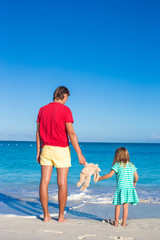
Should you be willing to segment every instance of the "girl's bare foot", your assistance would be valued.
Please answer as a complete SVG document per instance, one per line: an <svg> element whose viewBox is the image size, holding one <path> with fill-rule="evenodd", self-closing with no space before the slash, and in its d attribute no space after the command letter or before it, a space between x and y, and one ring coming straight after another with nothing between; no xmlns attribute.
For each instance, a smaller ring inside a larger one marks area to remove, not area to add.
<svg viewBox="0 0 160 240"><path fill-rule="evenodd" d="M126 225L127 227L127 224L122 222L121 226L125 227Z"/></svg>
<svg viewBox="0 0 160 240"><path fill-rule="evenodd" d="M116 222L113 222L113 226L119 227L118 226L118 221L114 221Z"/></svg>

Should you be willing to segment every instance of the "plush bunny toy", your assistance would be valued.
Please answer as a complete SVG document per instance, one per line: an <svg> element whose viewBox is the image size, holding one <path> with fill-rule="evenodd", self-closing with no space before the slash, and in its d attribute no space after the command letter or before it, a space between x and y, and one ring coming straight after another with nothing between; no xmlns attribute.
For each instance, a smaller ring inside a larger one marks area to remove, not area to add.
<svg viewBox="0 0 160 240"><path fill-rule="evenodd" d="M91 176L94 175L94 182L97 182L99 177L99 173L101 170L98 166L98 164L94 165L96 164L91 163L87 164L89 163L86 163L84 168L83 168L81 173L80 174L80 179L77 183L77 187L79 187L83 184L82 188L81 186L81 191L85 190L89 185L91 180Z"/></svg>

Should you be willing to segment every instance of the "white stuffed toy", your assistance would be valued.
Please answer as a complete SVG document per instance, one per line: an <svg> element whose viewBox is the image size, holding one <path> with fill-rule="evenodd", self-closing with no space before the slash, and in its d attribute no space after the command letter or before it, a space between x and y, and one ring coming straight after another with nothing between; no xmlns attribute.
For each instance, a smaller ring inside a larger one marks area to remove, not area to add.
<svg viewBox="0 0 160 240"><path fill-rule="evenodd" d="M91 176L94 175L94 182L97 182L99 178L99 173L101 170L98 166L98 164L94 165L96 164L91 163L87 164L89 163L85 163L85 167L83 168L81 173L80 174L80 179L77 183L77 187L79 187L83 184L82 188L81 186L81 191L85 190L89 185L91 180Z"/></svg>

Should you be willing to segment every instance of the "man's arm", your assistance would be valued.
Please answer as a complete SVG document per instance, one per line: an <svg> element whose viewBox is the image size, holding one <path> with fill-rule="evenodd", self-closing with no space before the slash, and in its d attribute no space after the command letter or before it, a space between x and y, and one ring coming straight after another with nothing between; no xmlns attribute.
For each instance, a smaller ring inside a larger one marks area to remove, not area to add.
<svg viewBox="0 0 160 240"><path fill-rule="evenodd" d="M98 181L110 178L114 175L115 171L113 170L111 170L110 173L106 174L107 175L101 176L99 177Z"/></svg>
<svg viewBox="0 0 160 240"><path fill-rule="evenodd" d="M40 163L40 159L41 145L40 133L39 128L39 123L37 123L37 128L36 137L37 151L37 162Z"/></svg>
<svg viewBox="0 0 160 240"><path fill-rule="evenodd" d="M73 128L73 127L72 123L68 122L67 124L66 122L66 129L69 136L71 142L78 156L79 162L81 164L85 165L86 160L85 159L81 151L78 141L77 136Z"/></svg>

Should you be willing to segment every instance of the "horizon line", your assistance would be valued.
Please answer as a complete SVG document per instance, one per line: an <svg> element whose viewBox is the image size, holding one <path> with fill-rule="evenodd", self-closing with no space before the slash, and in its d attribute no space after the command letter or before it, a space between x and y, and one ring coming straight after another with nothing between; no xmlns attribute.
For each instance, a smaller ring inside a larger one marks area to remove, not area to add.
<svg viewBox="0 0 160 240"><path fill-rule="evenodd" d="M119 142L114 141L116 142L101 141L95 142L97 141L79 141L79 143L101 143L99 144L105 143L109 143L107 144L111 143L112 145L112 143L119 144L117 143L128 144L160 144L160 142L125 142L121 141L123 142L117 141ZM34 140L0 140L0 142L32 142L36 143L36 140L32 141ZM71 143L70 141L69 143Z"/></svg>

